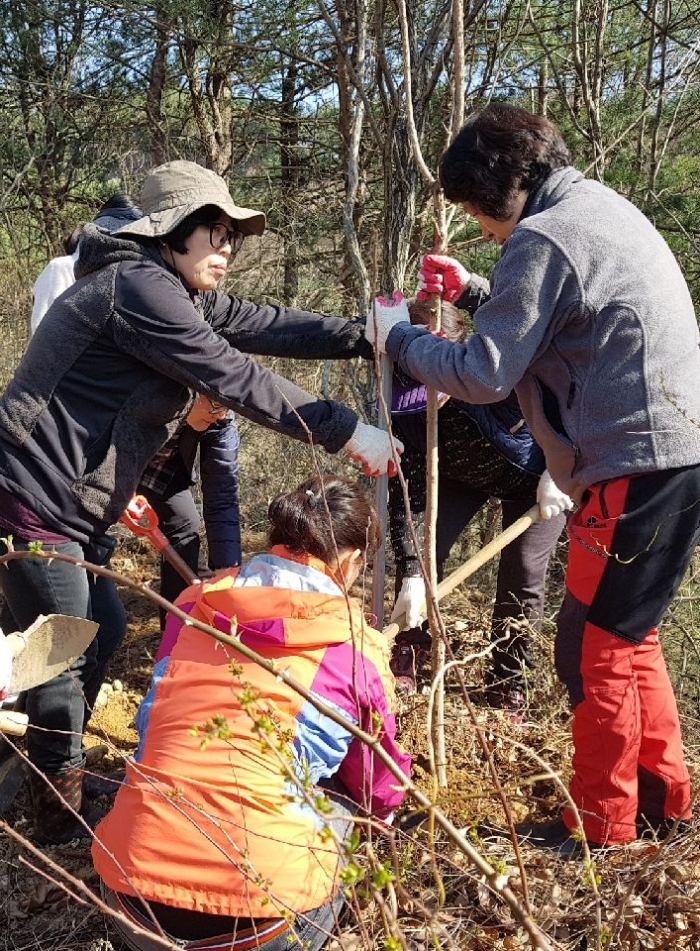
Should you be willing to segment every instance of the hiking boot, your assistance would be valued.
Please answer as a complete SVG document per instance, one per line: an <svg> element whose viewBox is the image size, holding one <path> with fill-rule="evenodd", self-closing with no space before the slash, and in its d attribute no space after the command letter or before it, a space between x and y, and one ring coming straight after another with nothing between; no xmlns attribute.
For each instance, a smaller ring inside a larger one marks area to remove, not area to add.
<svg viewBox="0 0 700 951"><path fill-rule="evenodd" d="M406 695L415 694L417 687L417 674L430 659L432 642L431 636L421 628L415 628L398 634L395 640L390 659L390 668L395 678L397 691Z"/></svg>
<svg viewBox="0 0 700 951"><path fill-rule="evenodd" d="M487 684L480 696L476 694L472 701L478 705L483 705L490 708L504 711L508 720L513 724L517 726L527 727L531 725L527 717L527 699L525 691L522 687L503 681Z"/></svg>
<svg viewBox="0 0 700 951"><path fill-rule="evenodd" d="M646 840L664 841L668 839L674 839L691 831L693 827L692 819L681 819L638 816L636 823L638 838Z"/></svg>
<svg viewBox="0 0 700 951"><path fill-rule="evenodd" d="M40 774L32 770L29 777L31 796L34 813L34 840L40 845L66 844L74 839L88 837L103 815L100 810L83 802L82 786L83 782L83 768L73 767L57 773ZM88 828L77 818L74 812L82 816Z"/></svg>
<svg viewBox="0 0 700 951"><path fill-rule="evenodd" d="M109 753L109 746L102 744L90 747L83 747L84 765L86 769L94 770L98 767Z"/></svg>
<svg viewBox="0 0 700 951"><path fill-rule="evenodd" d="M527 703L524 690L519 687L509 685L505 683L498 683L487 686L484 693L485 701L487 705L495 709L501 709L510 713L523 713Z"/></svg>
<svg viewBox="0 0 700 951"><path fill-rule="evenodd" d="M526 822L515 824L514 829L519 839L535 848L547 850L556 853L558 857L566 860L580 858L583 854L583 846L581 838L571 832L561 819L543 822ZM588 841L589 850L593 852L604 847L598 843Z"/></svg>

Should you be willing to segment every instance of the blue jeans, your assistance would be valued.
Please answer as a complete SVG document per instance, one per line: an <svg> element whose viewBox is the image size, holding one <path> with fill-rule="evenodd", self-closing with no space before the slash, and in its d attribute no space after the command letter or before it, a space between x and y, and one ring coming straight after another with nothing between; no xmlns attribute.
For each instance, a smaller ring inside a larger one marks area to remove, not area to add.
<svg viewBox="0 0 700 951"><path fill-rule="evenodd" d="M11 561L0 569L0 585L8 608L20 629L27 629L40 614L57 613L92 619L100 624L97 635L85 652L70 668L49 681L26 692L26 708L30 725L27 735L27 750L30 761L45 773L57 773L83 764L82 735L111 657L119 646L126 632L126 614L114 583L108 579L95 577L84 569L60 561L41 558ZM49 546L56 552L101 565L107 564L113 546L110 538L87 544L72 542ZM29 542L15 536L12 544L16 551L27 551ZM8 548L0 541L0 554L5 554Z"/></svg>
<svg viewBox="0 0 700 951"><path fill-rule="evenodd" d="M158 518L159 526L176 552L195 574L205 578L210 571L241 564L240 516L238 494L238 462L239 436L234 417L225 417L200 434L187 429L181 438L180 459L165 490L160 491L141 485L138 490L147 498ZM187 585L175 568L161 557L160 574L160 595L173 603ZM208 566L201 553L200 516L191 489L193 482L192 462L199 447L203 517L208 545ZM161 630L164 629L167 612L159 608Z"/></svg>
<svg viewBox="0 0 700 951"><path fill-rule="evenodd" d="M160 921L161 927L183 951L196 951L200 947L225 951L236 951L237 946L250 947L250 920L219 918L213 915L194 913L153 903L150 912ZM336 930L339 916L345 900L339 888L328 901L315 909L297 914L295 921L281 932L255 946L260 951L321 951ZM129 926L130 922L148 931L155 930L151 918L146 916L146 907L137 899L118 894L101 882L102 897L107 905L126 917L113 920L121 938L131 951L161 951L163 945ZM318 784L325 789L333 803L333 814L328 821L340 841L347 841L353 828L352 818L358 810L357 804L348 797L340 783L331 778ZM178 922L181 934L199 926L203 936L201 940L177 937ZM345 863L341 854L340 863Z"/></svg>
<svg viewBox="0 0 700 951"><path fill-rule="evenodd" d="M338 890L332 899L316 909L298 914L293 924L280 933L254 946L260 951L320 951L326 944L336 929L338 915L344 903L342 893ZM125 945L132 951L162 951L163 944L129 926L129 921L139 927L156 932L152 923L138 908L139 901L116 893L101 882L102 898L108 907L121 913L124 917L113 919L113 923ZM197 951L198 947L216 948L220 951L236 951L238 934L238 944L250 948L250 929L246 928L198 940L184 940L170 934L170 939L184 951ZM224 919L222 927L232 919ZM163 932L168 935L168 929L164 927ZM221 939L215 944L216 936Z"/></svg>

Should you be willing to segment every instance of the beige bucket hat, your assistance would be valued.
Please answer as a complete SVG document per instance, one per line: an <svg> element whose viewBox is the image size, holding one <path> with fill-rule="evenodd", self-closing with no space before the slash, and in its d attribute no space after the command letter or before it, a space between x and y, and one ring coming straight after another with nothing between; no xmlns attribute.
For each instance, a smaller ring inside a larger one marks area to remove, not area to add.
<svg viewBox="0 0 700 951"><path fill-rule="evenodd" d="M169 233L191 214L206 205L215 205L236 221L241 233L248 235L262 235L265 229L266 218L264 213L236 205L232 199L225 181L218 174L193 162L176 160L157 167L148 174L142 190L141 205L143 216L119 229L117 233L159 237Z"/></svg>

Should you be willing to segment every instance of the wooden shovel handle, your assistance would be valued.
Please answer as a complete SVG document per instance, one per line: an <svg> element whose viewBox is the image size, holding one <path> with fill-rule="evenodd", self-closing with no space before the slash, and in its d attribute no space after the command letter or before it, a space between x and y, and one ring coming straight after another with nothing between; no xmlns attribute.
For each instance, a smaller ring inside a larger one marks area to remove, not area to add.
<svg viewBox="0 0 700 951"><path fill-rule="evenodd" d="M22 736L26 733L28 725L28 714L7 710L0 710L0 733L16 736Z"/></svg>
<svg viewBox="0 0 700 951"><path fill-rule="evenodd" d="M481 549L465 563L454 571L437 586L437 600L439 601L492 558L540 518L539 506L535 504L520 518L507 528ZM383 629L383 633L391 640L404 628L406 620L405 615Z"/></svg>

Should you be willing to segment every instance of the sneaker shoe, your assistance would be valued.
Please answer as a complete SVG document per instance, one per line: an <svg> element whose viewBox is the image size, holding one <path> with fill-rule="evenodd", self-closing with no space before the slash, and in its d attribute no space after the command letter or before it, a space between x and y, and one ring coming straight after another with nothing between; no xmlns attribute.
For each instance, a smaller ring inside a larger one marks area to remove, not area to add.
<svg viewBox="0 0 700 951"><path fill-rule="evenodd" d="M396 681L397 692L409 695L415 693L417 688L417 674L430 658L432 641L431 636L420 628L415 628L397 635L391 654L390 667Z"/></svg>
<svg viewBox="0 0 700 951"><path fill-rule="evenodd" d="M510 685L504 682L487 685L483 693L483 701L484 705L493 709L503 710L506 714L509 721L515 725L528 726L527 715L527 700L525 692L521 687Z"/></svg>
<svg viewBox="0 0 700 951"><path fill-rule="evenodd" d="M580 858L583 854L583 845L581 839L572 833L561 819L543 822L526 822L515 824L514 829L519 839L535 848L548 850L557 854L559 858L568 860ZM603 845L588 840L589 851L593 852L602 849Z"/></svg>

